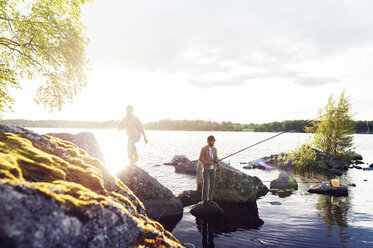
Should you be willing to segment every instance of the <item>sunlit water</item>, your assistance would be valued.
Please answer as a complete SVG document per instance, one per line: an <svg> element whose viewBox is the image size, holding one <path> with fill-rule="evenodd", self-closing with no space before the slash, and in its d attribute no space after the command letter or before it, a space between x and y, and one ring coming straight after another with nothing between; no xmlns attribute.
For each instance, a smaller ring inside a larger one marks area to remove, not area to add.
<svg viewBox="0 0 373 248"><path fill-rule="evenodd" d="M349 187L349 197L336 198L306 193L311 184L299 183L299 190L287 197L283 198L269 193L257 201L258 213L259 217L264 223L258 226L250 226L237 223L229 223L229 230L213 230L208 240L216 247L373 247L373 198L371 193L373 188L373 171L366 171L351 169L340 178L341 184L355 183L357 187ZM150 143L146 146L142 139L137 145L140 158L138 165L147 171L176 195L182 191L196 188L195 177L174 173L173 166L163 166L163 162L169 162L175 154L183 154L192 160L198 158L201 147L205 145L206 137L213 132L154 131L146 131ZM268 186L270 181L278 177L278 171L245 170L242 163L280 152L288 152L308 139L309 135L291 133L283 135L247 150L226 160L234 167L248 174L258 176ZM106 165L113 174L128 164L126 157L126 137L124 133L115 130L51 129L32 129L38 133L59 132L77 133L84 131L94 132L105 158ZM273 135L273 133L227 132L214 132L219 157L223 157ZM190 207L186 207L182 219L171 232L182 242L194 244L198 247L202 247L201 224L189 213ZM355 135L356 151L363 156L366 163L373 164L373 135ZM310 181L309 178L296 177L297 181ZM328 180L322 177L315 180ZM274 201L278 205L272 205Z"/></svg>

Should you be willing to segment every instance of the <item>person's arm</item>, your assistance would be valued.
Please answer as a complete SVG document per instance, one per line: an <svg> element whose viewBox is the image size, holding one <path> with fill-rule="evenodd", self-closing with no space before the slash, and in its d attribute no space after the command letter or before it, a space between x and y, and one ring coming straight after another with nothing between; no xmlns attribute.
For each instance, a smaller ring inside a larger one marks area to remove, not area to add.
<svg viewBox="0 0 373 248"><path fill-rule="evenodd" d="M206 149L202 148L200 154L199 159L202 163L204 165L209 165L214 164L210 162L212 161L206 160L205 161L204 150Z"/></svg>
<svg viewBox="0 0 373 248"><path fill-rule="evenodd" d="M219 161L217 153L217 149L215 147L216 154L215 158L215 162L217 165Z"/></svg>
<svg viewBox="0 0 373 248"><path fill-rule="evenodd" d="M141 131L144 138L144 141L147 145L148 143L148 141L145 134L144 129Z"/></svg>
<svg viewBox="0 0 373 248"><path fill-rule="evenodd" d="M137 118L137 126L138 130L142 133L144 140L145 143L148 144L148 141L145 134L144 127L143 123Z"/></svg>
<svg viewBox="0 0 373 248"><path fill-rule="evenodd" d="M120 131L124 129L124 125L125 117L119 122L117 129L117 131Z"/></svg>

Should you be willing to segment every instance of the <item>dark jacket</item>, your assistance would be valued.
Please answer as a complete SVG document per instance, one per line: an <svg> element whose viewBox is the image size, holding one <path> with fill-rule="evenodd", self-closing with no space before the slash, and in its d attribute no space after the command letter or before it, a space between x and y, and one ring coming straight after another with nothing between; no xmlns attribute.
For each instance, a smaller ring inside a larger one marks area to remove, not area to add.
<svg viewBox="0 0 373 248"><path fill-rule="evenodd" d="M204 169L210 169L210 165L214 165L214 170L216 167L215 163L218 163L217 150L215 147L212 147L213 150L214 160L215 161L211 160L209 152L209 146L207 145L201 149L199 160L200 160L202 164Z"/></svg>

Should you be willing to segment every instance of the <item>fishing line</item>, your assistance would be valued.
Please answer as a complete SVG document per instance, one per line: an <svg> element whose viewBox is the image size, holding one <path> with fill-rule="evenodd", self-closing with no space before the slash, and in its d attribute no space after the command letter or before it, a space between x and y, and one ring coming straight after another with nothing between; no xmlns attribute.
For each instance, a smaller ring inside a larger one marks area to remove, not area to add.
<svg viewBox="0 0 373 248"><path fill-rule="evenodd" d="M281 132L268 138L258 142L254 144L244 148L240 150L218 160L218 162L222 161L223 160L239 153L255 146L265 142L281 135L294 130L298 129L300 126L300 125L296 128L290 128L286 130ZM308 121L306 121L306 124L308 124L321 118L334 113L334 111L331 111L333 112L321 116L312 120Z"/></svg>

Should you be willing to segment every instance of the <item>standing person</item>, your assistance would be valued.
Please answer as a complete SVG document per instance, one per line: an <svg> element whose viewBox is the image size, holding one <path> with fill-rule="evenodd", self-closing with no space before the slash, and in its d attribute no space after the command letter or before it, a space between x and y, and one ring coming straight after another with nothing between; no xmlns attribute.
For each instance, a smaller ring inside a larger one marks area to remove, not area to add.
<svg viewBox="0 0 373 248"><path fill-rule="evenodd" d="M203 168L202 175L203 173L203 178L202 199L204 204L211 204L213 199L214 186L217 166L218 162L217 151L218 150L214 147L215 139L212 135L207 138L207 142L208 144L201 149L199 160L201 161Z"/></svg>
<svg viewBox="0 0 373 248"><path fill-rule="evenodd" d="M147 145L148 141L145 134L144 129L143 123L137 117L133 115L133 106L129 105L126 108L126 115L121 121L119 124L118 129L119 131L125 129L128 137L127 149L128 151L128 156L130 163L130 165L134 165L138 160L138 155L135 144L136 143L140 140L142 134L144 138L144 141Z"/></svg>

